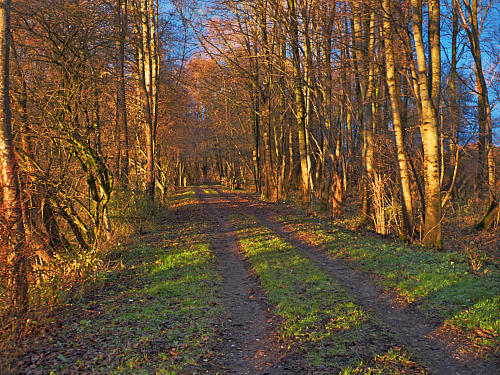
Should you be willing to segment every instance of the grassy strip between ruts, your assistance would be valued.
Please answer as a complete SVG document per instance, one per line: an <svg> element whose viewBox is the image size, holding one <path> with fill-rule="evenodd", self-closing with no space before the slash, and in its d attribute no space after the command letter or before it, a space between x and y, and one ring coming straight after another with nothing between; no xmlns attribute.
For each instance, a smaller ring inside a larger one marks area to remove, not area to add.
<svg viewBox="0 0 500 375"><path fill-rule="evenodd" d="M203 189L204 194L209 195L217 195L219 194L216 190L212 189Z"/></svg>
<svg viewBox="0 0 500 375"><path fill-rule="evenodd" d="M330 221L318 218L311 218L299 215L288 215L277 217L310 245L321 246L332 256L354 261L356 266L378 276L377 280L387 291L396 291L405 303L415 304L424 314L444 322L444 328L463 330L464 335L473 343L478 353L486 358L490 357L490 353L498 353L499 347L498 335L500 328L500 273L495 265L487 265L478 273L474 273L465 255L457 252L438 252L404 244L403 242L364 236L359 233L346 230L333 225Z"/></svg>
<svg viewBox="0 0 500 375"><path fill-rule="evenodd" d="M185 211L182 217L175 218L175 210L185 206L196 204L193 191L185 191L172 199L172 214L163 230L150 233L124 250L121 269L102 276L91 289L98 290L85 298L83 309L95 313L83 318L79 316L72 322L68 322L62 332L50 339L53 347L37 368L45 374L50 373L71 372L95 374L190 374L203 373L213 357L211 350L216 339L217 322L222 310L217 292L221 285L221 276L213 254L209 251L209 240L206 235L206 225L197 217L184 217L190 213Z"/></svg>
<svg viewBox="0 0 500 375"><path fill-rule="evenodd" d="M232 222L237 229L243 251L266 291L270 302L274 307L273 312L282 319L280 335L283 342L293 347L303 349L309 363L316 373L369 374L425 374L426 370L411 359L410 355L365 312L355 302L336 281L331 279L309 260L301 255L294 247L266 228L258 225L253 217L234 216Z"/></svg>

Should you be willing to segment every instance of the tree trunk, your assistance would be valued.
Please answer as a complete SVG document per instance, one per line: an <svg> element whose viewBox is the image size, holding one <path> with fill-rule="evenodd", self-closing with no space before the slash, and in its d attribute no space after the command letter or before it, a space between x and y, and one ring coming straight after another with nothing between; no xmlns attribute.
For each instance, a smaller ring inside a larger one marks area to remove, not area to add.
<svg viewBox="0 0 500 375"><path fill-rule="evenodd" d="M296 6L296 0L287 0L290 11L290 25L292 58L293 74L293 89L295 97L296 113L295 115L297 128L299 147L299 153L301 173L302 198L304 202L309 203L311 199L310 180L310 172L308 162L308 150L306 140L305 113L305 104L303 90L300 53L299 40L299 27L298 16Z"/></svg>
<svg viewBox="0 0 500 375"><path fill-rule="evenodd" d="M396 75L394 52L392 21L390 18L391 13L390 0L384 0L383 5L384 9L383 28L385 47L386 72L388 88L391 101L393 125L397 150L398 168L401 191L401 195L405 235L411 236L414 224L410 180L404 142L404 131L401 119L401 105L400 100L401 94L399 87L396 83L400 79Z"/></svg>
<svg viewBox="0 0 500 375"><path fill-rule="evenodd" d="M495 206L496 198L495 169L494 152L492 142L492 129L491 110L488 93L488 89L482 66L482 61L480 43L480 30L478 24L478 0L472 0L472 2L465 2L468 18L468 23L463 12L461 15L462 25L467 34L471 48L471 52L475 62L476 84L476 88L478 93L479 137L478 147L479 159L477 183L480 192L483 184L484 174L483 170L487 172L490 201L490 207Z"/></svg>
<svg viewBox="0 0 500 375"><path fill-rule="evenodd" d="M254 146L253 153L254 171L255 189L256 193L261 194L261 184L260 151L260 147L259 143L260 139L260 118L258 113L259 111L259 105L255 85L253 85L252 102L251 116L253 124L253 140Z"/></svg>
<svg viewBox="0 0 500 375"><path fill-rule="evenodd" d="M439 164L440 158L439 151L438 118L437 109L434 104L437 99L431 95L437 91L433 88L440 85L440 66L432 62L432 88L429 89L426 68L426 58L424 48L422 26L422 0L412 0L412 24L418 67L418 87L422 108L422 123L420 127L424 152L425 205L424 239L423 243L427 245L442 249L441 219L442 221L441 208L440 174ZM433 43L430 47L430 60L436 59L440 60L439 15L439 0L430 0L434 12L429 14L429 31L435 34L431 39ZM435 22L439 23L436 28Z"/></svg>
<svg viewBox="0 0 500 375"><path fill-rule="evenodd" d="M373 57L375 42L375 20L373 11L370 13L370 17L367 21L362 13L364 11L363 4L352 3L353 17L353 38L355 61L355 69L358 85L357 93L359 102L363 104L359 107L359 116L361 120L363 139L362 154L363 170L361 183L362 193L362 212L365 220L370 216L370 183L373 174L374 160L373 114L372 102L373 100L373 84L374 64ZM367 24L368 30L363 30L363 24Z"/></svg>
<svg viewBox="0 0 500 375"><path fill-rule="evenodd" d="M9 56L10 34L10 0L0 0L0 70L2 97L0 108L0 181L3 195L4 215L6 227L4 233L9 233L7 237L7 245L12 255L10 278L9 299L11 311L15 317L21 318L25 315L28 305L28 284L29 260L22 214L18 168L13 146L9 90Z"/></svg>
<svg viewBox="0 0 500 375"><path fill-rule="evenodd" d="M459 30L458 19L458 6L455 0L453 2L452 38L452 46L451 44L452 51L450 71L450 114L451 118L450 135L450 170L456 171L458 162L457 153L458 144L457 141L457 131L459 118L456 95L457 62L457 38ZM452 182L451 191L452 196L456 197L456 185Z"/></svg>
<svg viewBox="0 0 500 375"><path fill-rule="evenodd" d="M262 45L262 51L261 53L264 57L264 62L260 65L264 71L264 84L260 91L263 107L263 109L260 113L261 118L264 125L263 133L264 159L265 181L265 189L264 194L267 200L274 197L274 175L272 158L271 137L271 122L272 108L271 99L272 73L271 54L267 29L267 1L259 0L256 2L257 8L257 12L256 16L259 26L259 32ZM256 84L259 85L258 78L258 74Z"/></svg>
<svg viewBox="0 0 500 375"><path fill-rule="evenodd" d="M117 0L116 10L117 14L116 18L118 35L117 48L118 61L117 62L117 73L118 77L117 88L117 110L116 114L117 130L119 133L119 164L120 168L119 173L119 180L123 187L126 187L128 183L129 165L129 143L125 88L125 74L124 70L125 60L125 44L127 25L127 0Z"/></svg>
<svg viewBox="0 0 500 375"><path fill-rule="evenodd" d="M139 12L139 26L136 31L138 39L138 63L139 83L141 87L143 96L143 105L145 112L145 129L146 151L147 164L146 165L146 190L151 201L153 201L155 193L155 168L154 157L155 135L157 116L157 84L159 64L158 63L158 52L156 29L156 6L152 0L141 0Z"/></svg>

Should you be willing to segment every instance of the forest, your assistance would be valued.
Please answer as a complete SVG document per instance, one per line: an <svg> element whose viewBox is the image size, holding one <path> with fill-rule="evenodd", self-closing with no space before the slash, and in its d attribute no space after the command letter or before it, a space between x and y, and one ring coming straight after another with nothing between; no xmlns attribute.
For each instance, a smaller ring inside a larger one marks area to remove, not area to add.
<svg viewBox="0 0 500 375"><path fill-rule="evenodd" d="M0 0L0 363L0 374L492 374L499 369L500 291L500 109L500 2L491 0Z"/></svg>

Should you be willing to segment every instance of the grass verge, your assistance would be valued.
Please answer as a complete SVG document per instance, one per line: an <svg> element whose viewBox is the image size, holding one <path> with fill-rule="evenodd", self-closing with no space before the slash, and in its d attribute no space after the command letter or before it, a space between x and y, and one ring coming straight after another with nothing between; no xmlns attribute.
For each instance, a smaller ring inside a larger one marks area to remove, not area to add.
<svg viewBox="0 0 500 375"><path fill-rule="evenodd" d="M55 373L124 374L192 374L205 372L214 354L211 350L217 338L217 324L222 308L217 294L221 281L220 273L214 257L210 250L205 225L199 218L188 216L188 210L175 218L175 210L194 203L194 192L187 191L172 198L172 214L162 230L153 231L126 246L117 267L113 271L100 274L88 288L89 292L69 306L63 329L40 339L35 348L23 357L23 367L46 374Z"/></svg>
<svg viewBox="0 0 500 375"><path fill-rule="evenodd" d="M353 262L354 266L377 276L376 281L387 290L396 292L403 303L413 304L427 316L442 321L445 326L457 328L474 343L475 347L487 357L492 353L497 353L499 349L498 333L500 328L500 274L496 265L485 265L479 273L474 272L465 254L457 252L437 252L395 241L363 235L359 232L349 231L333 225L330 221L318 218L311 218L293 214L276 218L297 233L308 244L324 248L333 257L338 257Z"/></svg>

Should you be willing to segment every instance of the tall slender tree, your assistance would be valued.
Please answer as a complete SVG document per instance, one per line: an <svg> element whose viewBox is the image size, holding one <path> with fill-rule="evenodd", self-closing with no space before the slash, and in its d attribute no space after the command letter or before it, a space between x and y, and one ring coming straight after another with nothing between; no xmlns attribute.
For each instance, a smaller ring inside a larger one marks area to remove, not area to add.
<svg viewBox="0 0 500 375"><path fill-rule="evenodd" d="M404 130L401 118L401 98L400 85L396 84L402 80L396 72L395 61L395 53L393 36L394 32L393 27L395 23L391 16L394 14L391 5L391 0L383 0L383 29L385 53L386 71L386 75L391 103L392 113L392 119L395 137L397 152L399 178L401 189L401 193L404 227L407 235L411 235L413 228L413 212L410 179L408 169L408 163L405 149L404 134Z"/></svg>
<svg viewBox="0 0 500 375"><path fill-rule="evenodd" d="M485 216L479 225L481 227L487 226L487 222L491 222L490 218L491 214L497 206L495 169L494 150L492 139L492 125L491 110L488 91L488 86L484 75L480 42L480 33L479 4L478 0L463 0L463 6L459 6L459 0L454 0L455 6L460 12L461 27L466 31L468 37L470 49L474 62L476 80L476 84L478 116L478 154L479 158L476 181L477 189L480 195L484 184L484 177L486 174L490 203L489 208Z"/></svg>
<svg viewBox="0 0 500 375"><path fill-rule="evenodd" d="M129 140L127 114L127 108L125 91L125 47L128 23L128 8L127 0L116 0L115 8L116 10L116 31L117 35L116 48L117 52L116 71L117 77L116 100L117 104L116 111L116 128L118 133L119 145L118 163L117 164L118 168L117 172L120 182L123 186L127 185L129 170Z"/></svg>
<svg viewBox="0 0 500 375"><path fill-rule="evenodd" d="M160 66L159 61L158 4L156 0L134 0L135 15L136 55L138 82L142 96L142 106L144 110L145 118L145 123L146 169L146 189L151 200L154 200L155 190L155 142L156 128L158 120L158 95L159 73Z"/></svg>
<svg viewBox="0 0 500 375"><path fill-rule="evenodd" d="M10 0L0 0L0 85L2 98L0 104L0 181L2 192L5 228L4 232L7 236L7 245L12 254L10 277L10 303L14 316L21 317L26 311L28 304L28 281L27 277L29 268L28 253L26 246L26 239L22 211L18 167L13 145L9 88L9 63L10 41Z"/></svg>
<svg viewBox="0 0 500 375"><path fill-rule="evenodd" d="M423 242L427 245L442 249L442 224L441 205L440 172L439 164L440 158L438 123L438 110L440 82L440 17L439 12L440 0L429 0L429 26L428 30L430 43L429 48L429 55L426 57L423 39L423 17L422 0L412 0L412 21L413 35L417 59L418 94L421 105L421 123L420 127L424 154L425 209L424 232ZM427 60L429 60L429 66L431 71L427 71Z"/></svg>

